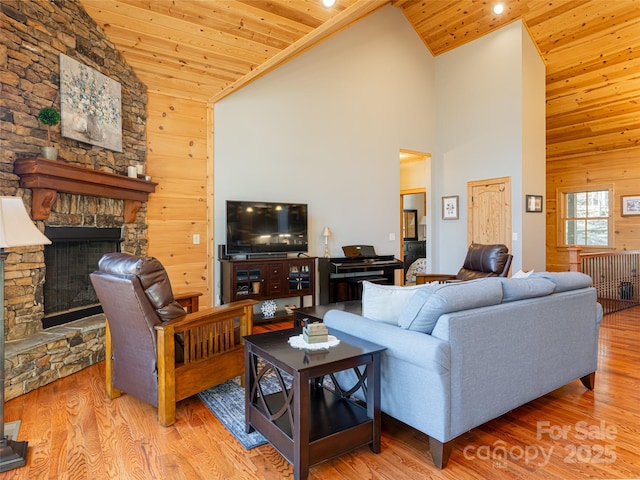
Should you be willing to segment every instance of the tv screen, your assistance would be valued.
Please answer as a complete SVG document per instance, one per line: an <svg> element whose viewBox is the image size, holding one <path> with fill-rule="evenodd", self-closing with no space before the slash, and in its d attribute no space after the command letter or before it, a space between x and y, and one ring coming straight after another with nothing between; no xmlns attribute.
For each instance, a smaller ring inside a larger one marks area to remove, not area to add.
<svg viewBox="0 0 640 480"><path fill-rule="evenodd" d="M307 221L307 205L298 203L256 202L248 201L226 201L226 243L227 255L240 254L302 252L308 252Z"/></svg>

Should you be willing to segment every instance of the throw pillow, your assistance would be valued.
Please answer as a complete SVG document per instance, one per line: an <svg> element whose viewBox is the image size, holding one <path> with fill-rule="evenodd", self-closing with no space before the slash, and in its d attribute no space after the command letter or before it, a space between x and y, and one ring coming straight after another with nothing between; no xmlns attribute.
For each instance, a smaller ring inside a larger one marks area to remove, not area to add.
<svg viewBox="0 0 640 480"><path fill-rule="evenodd" d="M412 297L398 319L398 324L401 328L418 331L429 334L431 333L438 319L442 314L499 304L502 299L502 283L495 277L457 283L430 285L419 291Z"/></svg>
<svg viewBox="0 0 640 480"><path fill-rule="evenodd" d="M503 293L502 303L510 302L524 299L549 295L554 292L555 284L549 280L542 278L497 278L502 283Z"/></svg>
<svg viewBox="0 0 640 480"><path fill-rule="evenodd" d="M422 285L414 286L409 286L381 285L366 281L363 281L362 308L362 316L373 320L396 324L398 317L408 301L420 288L427 288Z"/></svg>
<svg viewBox="0 0 640 480"><path fill-rule="evenodd" d="M590 276L580 272L536 272L532 274L530 278L544 278L553 282L556 286L555 293L585 288L592 286L592 280Z"/></svg>

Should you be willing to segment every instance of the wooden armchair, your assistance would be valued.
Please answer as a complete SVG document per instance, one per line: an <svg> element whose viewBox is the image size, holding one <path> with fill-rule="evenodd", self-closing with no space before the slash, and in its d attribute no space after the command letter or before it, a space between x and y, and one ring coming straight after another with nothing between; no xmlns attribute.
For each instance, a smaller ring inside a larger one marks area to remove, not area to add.
<svg viewBox="0 0 640 480"><path fill-rule="evenodd" d="M507 277L512 261L513 255L509 254L507 246L500 244L488 245L472 243L469 247L464 263L457 274L446 274L428 273L416 274L416 284L422 284L432 282L444 283L455 281L464 281L493 276Z"/></svg>
<svg viewBox="0 0 640 480"><path fill-rule="evenodd" d="M187 313L174 298L166 272L158 260L151 257L140 257L119 253L111 253L103 256L99 263L99 271L92 273L90 277L106 316L106 386L108 398L114 399L125 392L157 407L160 425L169 426L175 422L176 402L234 377L244 375L244 349L240 337L252 333L252 308L256 301L247 300ZM182 300L193 307L194 303L187 298Z"/></svg>

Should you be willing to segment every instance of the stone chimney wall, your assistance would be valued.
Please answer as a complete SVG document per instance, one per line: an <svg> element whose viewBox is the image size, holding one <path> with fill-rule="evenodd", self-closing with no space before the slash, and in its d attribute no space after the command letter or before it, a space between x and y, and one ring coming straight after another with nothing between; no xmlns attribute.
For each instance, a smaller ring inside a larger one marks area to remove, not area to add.
<svg viewBox="0 0 640 480"><path fill-rule="evenodd" d="M31 209L31 190L19 186L19 178L12 170L16 158L40 156L40 147L47 145L47 129L36 120L40 109L51 105L60 111L59 79L60 75L59 54L64 54L121 83L123 152L116 152L60 136L60 125L52 127L52 144L59 149L58 160L91 169L126 175L127 166L146 163L146 88L113 45L76 0L1 0L0 5L0 129L0 195L21 196L29 213ZM7 341L19 341L28 346L31 340L42 333L44 265L43 246L15 248L6 263L5 302L5 333ZM71 226L124 227L121 251L142 254L147 252L146 204L139 210L133 223L124 223L124 201L118 200L59 193L47 220L35 222L44 231L44 225ZM16 359L6 366L7 385L18 372L22 381L28 377L36 387L43 383L33 377L43 376L48 383L61 375L48 370L47 349L38 341L40 354L22 355L31 363L32 373L26 365L17 366L19 355L11 345L7 346L7 358L13 352ZM94 333L86 333L86 325L81 332L93 341L86 356L78 353L81 335L70 335L74 357L84 357L80 362L83 367L101 358L99 350L105 346L96 347ZM73 373L77 368L66 365L62 374ZM60 345L55 345L56 358L61 358ZM17 395L29 389L9 389Z"/></svg>

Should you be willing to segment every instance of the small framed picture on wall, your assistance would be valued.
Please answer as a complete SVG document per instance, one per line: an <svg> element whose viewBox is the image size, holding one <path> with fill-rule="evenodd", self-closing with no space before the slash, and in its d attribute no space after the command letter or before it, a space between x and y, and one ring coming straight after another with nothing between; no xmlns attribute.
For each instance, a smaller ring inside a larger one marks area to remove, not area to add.
<svg viewBox="0 0 640 480"><path fill-rule="evenodd" d="M543 210L543 195L526 195L526 212L530 212L541 213Z"/></svg>
<svg viewBox="0 0 640 480"><path fill-rule="evenodd" d="M622 216L640 215L640 195L634 195L632 196L622 196Z"/></svg>
<svg viewBox="0 0 640 480"><path fill-rule="evenodd" d="M459 218L459 195L453 196L442 196L442 220L453 220Z"/></svg>

